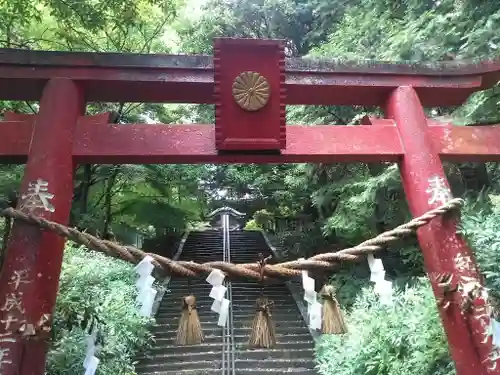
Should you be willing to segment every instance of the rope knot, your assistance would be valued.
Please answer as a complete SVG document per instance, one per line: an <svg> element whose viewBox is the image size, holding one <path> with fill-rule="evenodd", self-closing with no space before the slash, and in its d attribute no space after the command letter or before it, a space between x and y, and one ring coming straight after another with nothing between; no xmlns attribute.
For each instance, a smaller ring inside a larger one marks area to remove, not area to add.
<svg viewBox="0 0 500 375"><path fill-rule="evenodd" d="M333 285L329 284L325 284L322 288L320 292L320 296L326 299L334 301L337 301L336 296L336 287Z"/></svg>
<svg viewBox="0 0 500 375"><path fill-rule="evenodd" d="M183 298L183 309L188 309L189 312L193 311L191 310L196 310L196 297L192 295L191 295Z"/></svg>
<svg viewBox="0 0 500 375"><path fill-rule="evenodd" d="M257 263L259 268L260 282L263 282L265 274L265 268L266 266L268 261L272 259L272 255L267 256L269 257L263 257L265 256L261 253L259 253L259 259Z"/></svg>
<svg viewBox="0 0 500 375"><path fill-rule="evenodd" d="M262 312L270 317L271 315L271 313L270 308L274 306L274 302L273 301L269 301L268 299L264 297L259 297L261 298L258 298L256 303L257 307L256 308L257 312Z"/></svg>

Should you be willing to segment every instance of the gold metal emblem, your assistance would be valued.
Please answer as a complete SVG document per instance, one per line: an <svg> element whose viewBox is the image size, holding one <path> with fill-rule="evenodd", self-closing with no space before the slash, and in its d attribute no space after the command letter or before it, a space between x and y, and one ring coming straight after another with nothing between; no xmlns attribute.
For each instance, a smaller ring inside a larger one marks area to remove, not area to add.
<svg viewBox="0 0 500 375"><path fill-rule="evenodd" d="M256 111L264 107L267 103L270 96L270 87L268 81L263 76L256 72L246 71L237 76L233 83L232 90L233 97L238 105L242 108L248 111Z"/></svg>

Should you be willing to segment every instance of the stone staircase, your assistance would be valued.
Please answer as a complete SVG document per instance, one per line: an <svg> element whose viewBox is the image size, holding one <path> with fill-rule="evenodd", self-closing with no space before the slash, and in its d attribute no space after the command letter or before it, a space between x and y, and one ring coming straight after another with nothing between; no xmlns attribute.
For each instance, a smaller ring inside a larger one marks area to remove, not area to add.
<svg viewBox="0 0 500 375"><path fill-rule="evenodd" d="M139 359L135 369L139 375L202 375L221 374L226 375L315 374L313 359L313 340L293 298L283 283L265 286L264 294L274 301L273 318L277 328L277 346L273 349L249 349L247 344L255 311L255 302L261 291L259 285L253 281L237 280L232 282L232 290L234 357L234 372L231 360L223 363L223 329L217 326L218 315L210 310L212 299L208 297L211 287L203 278L192 279L190 284L186 278L172 278L169 287L162 300L156 316L156 325L153 330L156 340L152 349ZM189 293L196 295L198 312L205 337L203 344L183 347L174 345L181 305L181 298ZM201 262L223 260L222 231L191 232L186 241L180 259ZM232 263L257 262L259 252L269 255L270 251L260 232L251 232L235 231L230 234L231 258Z"/></svg>
<svg viewBox="0 0 500 375"><path fill-rule="evenodd" d="M235 367L237 375L290 374L302 374L307 375L318 374L314 369L314 342L292 296L283 282L265 286L263 294L275 303L272 313L272 317L276 326L277 344L274 349L250 349L247 344L253 319L255 315L255 302L261 293L260 285L253 280L243 281L232 281L234 318L234 332L236 343ZM236 263L249 263L257 261L259 251L265 256L272 254L260 232L231 232L231 262Z"/></svg>
<svg viewBox="0 0 500 375"><path fill-rule="evenodd" d="M217 326L217 315L210 310L212 301L209 297L211 286L205 281L205 277L194 279L189 283L187 278L177 278L173 277L157 311L156 320L156 326L152 329L156 339L153 348L143 357L138 359L136 370L139 375L166 375L183 374L187 375L216 374L220 373L222 354L222 328ZM198 262L203 262L222 259L223 254L222 241L222 231L205 231L203 232L192 232L185 241L179 260L192 260ZM176 335L181 309L181 298L191 293L197 297L197 309L205 338L204 342L200 345L182 347L175 344Z"/></svg>

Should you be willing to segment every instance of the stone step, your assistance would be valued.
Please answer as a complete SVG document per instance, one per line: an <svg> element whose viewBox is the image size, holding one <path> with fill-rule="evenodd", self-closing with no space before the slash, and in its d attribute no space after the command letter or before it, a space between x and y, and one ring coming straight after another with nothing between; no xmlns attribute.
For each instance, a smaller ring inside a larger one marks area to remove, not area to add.
<svg viewBox="0 0 500 375"><path fill-rule="evenodd" d="M228 284L224 285L231 288L235 297L250 295L255 297L263 294L264 297L269 296L283 295L285 292L288 297L289 295L289 290L280 284L268 286L262 292L258 286L250 287L242 287L232 284ZM171 280L167 287L169 291L164 295L177 294L183 294L196 291L209 293L213 287L204 280L189 284L180 282L176 280Z"/></svg>
<svg viewBox="0 0 500 375"><path fill-rule="evenodd" d="M173 342L169 344L164 344L160 341L156 341L156 345L154 347L147 350L147 354L162 353L177 353L198 352L203 353L216 351L221 349L223 344L222 341L222 337L219 336L220 341L208 341L206 338L201 344L186 346L177 345ZM285 350L298 349L310 349L314 347L314 342L311 340L281 342L278 340L275 349ZM248 338L242 336L240 341L236 342L235 339L235 347L239 350L244 350L248 349Z"/></svg>
<svg viewBox="0 0 500 375"><path fill-rule="evenodd" d="M177 295L171 294L166 294L165 298L162 302L159 308L159 312L165 311L165 309L179 312L182 307L182 299L187 296L193 294L196 298L196 305L199 311L204 306L211 307L214 301L213 299L209 297L209 293L197 293L194 292L190 293L181 293ZM238 297L233 294L233 298L230 304L235 309L240 308L255 310L257 300L260 296L244 296ZM274 306L271 307L271 311L276 311L283 307L292 308L293 306L297 306L291 296L281 295L283 296L266 296L270 301L274 302Z"/></svg>
<svg viewBox="0 0 500 375"><path fill-rule="evenodd" d="M166 326L156 327L151 330L151 333L155 336L156 340L161 339L172 339L176 337L178 325L172 324L174 325ZM281 335L282 337L290 335L292 337L295 335L310 335L309 329L305 326L288 327L284 326L276 326L276 332L277 336ZM222 335L222 331L220 327L214 328L209 328L206 324L202 324L202 330L205 338L212 336L220 337ZM235 335L242 336L249 338L251 331L251 323L246 326L236 327L233 329ZM292 340L292 338L288 339L284 341ZM217 325L215 324L210 326L213 327Z"/></svg>
<svg viewBox="0 0 500 375"><path fill-rule="evenodd" d="M259 258L258 253L259 253L263 252L261 247L255 246L248 247L248 252L238 252L232 253L230 258L232 261L239 262L254 263L258 262ZM272 263L272 259L270 259L268 263ZM264 254L268 256L270 255L266 254Z"/></svg>
<svg viewBox="0 0 500 375"><path fill-rule="evenodd" d="M277 332L276 337L277 341L277 345L284 345L289 343L291 344L295 342L313 342L308 330L307 332L299 333L288 332L284 333ZM217 335L215 332L211 332L207 330L203 330L204 334L204 339L203 344L214 343L222 343L221 330ZM173 334L169 338L164 335L160 335L155 337L155 344L164 346L165 345L175 345L176 331L169 331ZM249 339L249 335L247 333L239 334L235 332L234 339L235 343L239 344L243 344L247 343Z"/></svg>
<svg viewBox="0 0 500 375"><path fill-rule="evenodd" d="M222 245L216 242L208 244L196 244L188 245L187 247L185 246L183 251L181 255L182 256L197 254L197 250L202 249L207 251L211 249L212 249L218 253L222 257L223 253L223 249Z"/></svg>
<svg viewBox="0 0 500 375"><path fill-rule="evenodd" d="M288 374L312 375L318 375L318 372L309 368L296 367L290 368L282 368L277 373L276 369L271 369L271 370L259 368L254 368L248 367L250 368L238 368L235 375L265 375Z"/></svg>
<svg viewBox="0 0 500 375"><path fill-rule="evenodd" d="M200 362L211 361L214 359L222 359L222 347L220 346L211 351L207 351L201 352L197 351L179 352L172 352L156 353L152 356L148 357L144 356L138 358L142 366L146 366L158 364L163 364L169 362L181 362L185 363L192 362Z"/></svg>
<svg viewBox="0 0 500 375"><path fill-rule="evenodd" d="M285 311L278 309L272 312L272 319L294 321L292 320L303 319L297 315L298 311L295 309L289 311ZM167 321L173 319L179 319L180 315L180 310L173 311L167 310L162 310L164 311L159 311L156 317L156 322L163 321ZM235 321L240 320L251 320L255 315L255 311L239 311L237 312L233 310L233 318ZM205 321L211 319L218 319L217 314L211 311L204 310L198 309L198 315L201 321Z"/></svg>
<svg viewBox="0 0 500 375"><path fill-rule="evenodd" d="M303 322L297 321L289 322L291 321L279 321L273 320L276 328L276 332L286 332L287 328L291 332L296 332L307 331L308 329ZM178 328L178 321L173 320L169 322L158 322L151 328L151 332L155 334L165 332L172 331L176 331ZM217 321L200 321L201 326L203 331L214 331L222 328L217 325ZM250 319L245 321L234 321L234 330L247 329L250 330L254 319Z"/></svg>
<svg viewBox="0 0 500 375"><path fill-rule="evenodd" d="M198 244L194 244L185 248L181 254L181 256L192 255L197 255L198 251L202 251L209 252L210 250L214 251L213 255L215 260L215 255L219 255L221 259L223 255L223 249L222 245L217 243L212 243L214 244L204 244L206 245Z"/></svg>
<svg viewBox="0 0 500 375"><path fill-rule="evenodd" d="M239 247L240 247L241 251L235 250L235 251L231 253L231 259L237 259L243 257L251 257L253 261L258 261L259 257L258 253L264 253L265 251L264 247L258 244L250 243L244 244L246 243L242 243L240 244L235 245ZM235 246L232 242L231 247Z"/></svg>
<svg viewBox="0 0 500 375"><path fill-rule="evenodd" d="M317 371L304 368L287 368L283 369L278 372L275 370L258 369L254 368L240 369L239 368L235 375L266 375L289 374L313 375L317 375ZM182 370L183 375L221 375L221 369L204 369L202 370ZM142 375L178 375L180 374L179 370L175 370L171 371L164 371L146 372L142 372Z"/></svg>
<svg viewBox="0 0 500 375"><path fill-rule="evenodd" d="M195 260L199 258L204 258L209 257L212 261L216 259L221 261L223 258L223 249L215 246L211 246L207 247L198 247L186 253L182 253L179 259L185 261Z"/></svg>
<svg viewBox="0 0 500 375"><path fill-rule="evenodd" d="M151 355L158 353L160 354L165 353L170 353L175 354L179 353L194 352L204 353L217 351L221 349L223 344L220 336L221 341L211 342L206 342L206 340L200 344L195 345L183 346L177 345L173 343L166 345L162 345L160 341L156 341L154 347L147 350L146 354Z"/></svg>
<svg viewBox="0 0 500 375"><path fill-rule="evenodd" d="M172 321L170 322L158 322L151 328L151 332L156 335L160 333L176 332L178 328L178 321ZM201 322L201 327L204 332L208 331L212 332L216 330L221 330L222 328L218 326L216 321L207 321L205 322Z"/></svg>
<svg viewBox="0 0 500 375"><path fill-rule="evenodd" d="M245 247L241 246L241 244L246 244L255 246L259 248L261 252L265 252L269 251L266 243L263 239L261 240L253 238L235 237L230 239L231 251L231 253L235 253L238 249L243 250L245 250ZM258 252L255 253L258 254Z"/></svg>
<svg viewBox="0 0 500 375"><path fill-rule="evenodd" d="M176 279L172 279L169 284L169 288L173 293L178 291L183 292L188 292L190 287L192 291L200 290L204 291L206 290L211 291L212 286L204 280L200 281L193 282L189 284ZM238 294L248 293L252 293L256 295L260 295L260 288L257 284L251 285L240 285L233 282L231 286L234 295L237 291ZM264 295L271 294L288 293L288 289L284 285L277 284L273 285L269 285L264 288Z"/></svg>
<svg viewBox="0 0 500 375"><path fill-rule="evenodd" d="M223 249L222 240L220 239L207 239L204 241L198 241L189 243L185 243L183 250L184 255L185 254L194 252L196 249L201 248L210 248L208 247L218 248L221 252L222 254Z"/></svg>
<svg viewBox="0 0 500 375"><path fill-rule="evenodd" d="M282 350L266 350L261 352L257 352L249 349L244 351L236 351L235 353L237 361L281 361L279 362L290 360L300 360L304 363L313 362L312 358L314 354L314 349L306 349ZM279 367L283 366L281 364Z"/></svg>
<svg viewBox="0 0 500 375"><path fill-rule="evenodd" d="M235 292L234 287L232 292L233 296L232 301L251 301L255 302L259 298L263 297L273 301L282 301L287 300L294 301L292 296L287 293L287 291L276 292L272 292L262 294L258 291L252 292L249 291L244 293L239 293Z"/></svg>
<svg viewBox="0 0 500 375"><path fill-rule="evenodd" d="M151 333L157 337L161 336L164 337L175 337L178 327L178 322L174 322L170 324L162 324L151 328ZM297 324L275 323L275 327L276 333L284 334L289 333L304 333L309 332L307 327L302 324ZM201 324L204 335L215 335L219 336L222 335L222 328L217 326L216 322L210 322L206 323L202 322ZM234 325L233 329L235 333L249 336L252 325L252 320L247 320L249 321L239 323Z"/></svg>
<svg viewBox="0 0 500 375"><path fill-rule="evenodd" d="M208 369L181 370L181 372L179 369L170 371L158 371L146 372L142 371L140 375L177 375L181 374L186 375L220 375L221 373L221 369L210 369L206 368Z"/></svg>
<svg viewBox="0 0 500 375"><path fill-rule="evenodd" d="M178 319L181 315L181 304L177 301L171 305L163 305L156 315L156 321ZM255 303L248 303L244 304L233 301L232 311L234 316L238 316L238 319L248 319L248 317L252 317L252 320L256 312L256 307ZM270 310L274 317L276 314L281 315L285 315L288 319L292 319L292 314L295 313L298 320L303 319L294 303L286 301L279 302L283 307L283 309L279 309L275 307ZM215 321L218 320L218 314L211 311L212 302L206 303L197 302L197 310L200 320L204 320L211 319Z"/></svg>
<svg viewBox="0 0 500 375"><path fill-rule="evenodd" d="M303 359L286 359L264 360L242 359L235 359L235 366L237 370L244 368L252 368L252 367L260 369L274 370L272 373L276 374L281 373L281 369L292 368L301 368L309 370L314 370L315 366L314 362L312 359L308 361Z"/></svg>
<svg viewBox="0 0 500 375"><path fill-rule="evenodd" d="M290 309L281 309L277 308L271 309L272 317L273 321L290 321L301 320L303 319L296 306L290 305ZM181 315L180 303L179 306L175 306L175 308L167 308L166 306L161 310L159 310L155 318L157 322L167 322L173 320L178 320ZM256 313L256 309L254 305L249 308L245 309L233 307L233 321L248 320L252 320ZM202 305L198 304L197 310L200 321L207 321L211 320L216 321L218 320L218 314L210 310L210 305Z"/></svg>
<svg viewBox="0 0 500 375"><path fill-rule="evenodd" d="M194 246L196 246L202 244L208 244L206 243L213 244L221 244L223 240L222 236L205 236L203 239L202 237L189 239L184 243L184 249L190 249Z"/></svg>
<svg viewBox="0 0 500 375"><path fill-rule="evenodd" d="M290 295L288 290L281 290L281 288L273 288L265 289L263 294L258 290L253 290L249 288L239 288L231 285L233 299L256 299L262 296L270 299L274 299L278 298L283 299L292 299L292 296ZM204 285L191 285L191 287L182 285L177 285L173 283L168 286L168 289L164 295L165 298L174 297L182 297L191 294L198 295L201 297L209 297L212 287L210 284Z"/></svg>
<svg viewBox="0 0 500 375"><path fill-rule="evenodd" d="M164 300L167 304L171 305L176 303L180 305L183 297L193 294L196 298L197 305L201 304L212 305L213 300L209 295L210 291L201 291L198 293L195 291L187 292L189 291L183 292L174 291L169 293L165 293ZM232 305L242 304L254 307L257 300L260 296L260 294L252 295L238 295L233 292L232 301ZM265 295L269 300L274 301L275 307L282 303L290 304L294 304L295 300L289 295L284 295L285 291L280 295L273 295L269 294Z"/></svg>
<svg viewBox="0 0 500 375"><path fill-rule="evenodd" d="M180 258L179 259L187 261L190 260L194 260L200 257L200 258L204 257L211 256L212 261L215 259L223 259L223 250L216 247L204 247L202 248L197 248L192 250L192 251L181 254Z"/></svg>
<svg viewBox="0 0 500 375"><path fill-rule="evenodd" d="M158 310L158 314L172 313L174 315L181 312L182 305L181 303L182 297L169 299L171 301L164 301ZM233 300L230 304L232 307L234 313L242 313L248 311L250 313L256 310L256 299L240 300ZM297 306L294 300L285 300L271 299L276 304L271 308L271 312L277 312L280 310L296 310L298 314ZM198 298L196 304L199 315L205 310L210 311L213 301L210 299L204 299ZM275 307L279 305L282 308Z"/></svg>
<svg viewBox="0 0 500 375"><path fill-rule="evenodd" d="M255 312L256 308L255 302L251 302L249 301L246 303L235 301L232 302L233 308L233 313ZM295 310L298 314L297 306L294 301L275 301L276 305L280 304L283 310ZM271 312L276 313L278 308L274 307L275 308L271 308Z"/></svg>
<svg viewBox="0 0 500 375"><path fill-rule="evenodd" d="M235 350L235 357L240 361L252 360L256 361L265 360L297 360L301 359L306 361L310 361L313 355L313 348L307 348L288 350L282 348L268 349L249 349ZM196 362L205 361L209 361L217 357L222 357L222 346L214 347L212 351L203 351L189 350L184 352L180 351L172 352L173 351L155 352L154 355L140 357L138 358L143 365L159 363L164 363L168 361Z"/></svg>
<svg viewBox="0 0 500 375"><path fill-rule="evenodd" d="M192 362L180 361L164 361L160 363L145 363L141 361L135 366L136 370L142 374L152 372L156 374L159 371L177 371L177 374L182 374L186 370L196 370L217 369L221 369L221 356L219 356L218 359L209 360Z"/></svg>
<svg viewBox="0 0 500 375"><path fill-rule="evenodd" d="M289 326L291 327L283 326L276 326L276 333L283 334L301 334L309 332L308 328L304 325L300 325L302 326ZM235 334L246 335L250 335L251 328L251 324L247 324L249 325L244 325L237 327L234 328L234 332Z"/></svg>
<svg viewBox="0 0 500 375"><path fill-rule="evenodd" d="M222 251L220 255L216 253L216 249L212 249L204 250L200 249L200 250L192 254L184 254L180 259L180 260L185 261L194 261L198 262L203 261L213 261L215 257L216 258L222 258Z"/></svg>
<svg viewBox="0 0 500 375"><path fill-rule="evenodd" d="M251 369L252 367L259 370L266 369L266 374L274 374L287 373L283 369L296 368L301 369L300 375L307 371L314 370L315 365L313 361L309 361L302 359L282 359L268 360L270 359L260 360L246 359L242 360L236 359L235 362L236 374L240 374L240 369ZM201 371L221 369L222 360L210 360L208 361L188 361L150 362L141 362L136 365L136 370L141 372L141 374L150 373L158 374L161 371L177 371L177 374L182 374L187 370L196 370Z"/></svg>

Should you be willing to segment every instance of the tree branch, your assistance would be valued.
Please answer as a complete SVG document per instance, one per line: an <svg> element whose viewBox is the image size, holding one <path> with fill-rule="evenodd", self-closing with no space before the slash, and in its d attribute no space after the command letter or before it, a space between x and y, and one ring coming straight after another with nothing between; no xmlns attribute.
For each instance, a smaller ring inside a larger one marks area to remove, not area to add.
<svg viewBox="0 0 500 375"><path fill-rule="evenodd" d="M328 113L334 117L338 123L339 124L347 124L348 122L348 121L343 119L338 115L334 112L333 111L333 110L329 108L328 111Z"/></svg>

